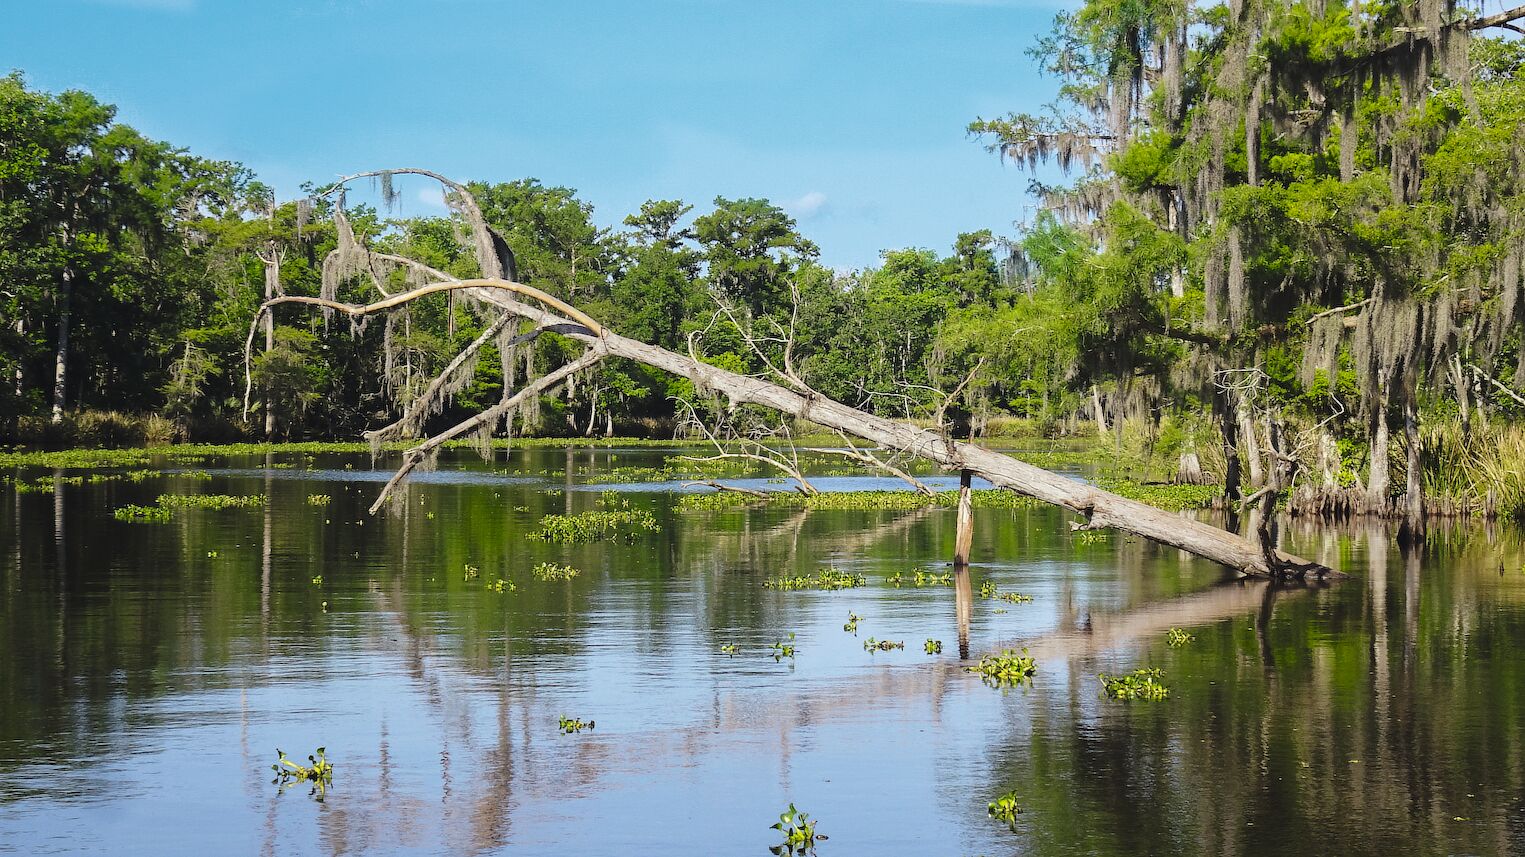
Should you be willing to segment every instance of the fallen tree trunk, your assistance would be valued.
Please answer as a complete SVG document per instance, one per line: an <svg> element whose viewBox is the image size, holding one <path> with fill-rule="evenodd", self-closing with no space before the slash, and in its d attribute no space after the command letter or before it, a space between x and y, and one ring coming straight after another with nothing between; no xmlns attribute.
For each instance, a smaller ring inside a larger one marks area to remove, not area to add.
<svg viewBox="0 0 1525 857"><path fill-rule="evenodd" d="M1327 567L1279 551L1263 553L1259 545L1222 529L1069 479L1006 455L843 405L811 391L803 392L760 378L733 373L683 354L615 334L572 309L574 320L517 299L521 294L567 312L571 307L531 287L500 279L486 278L425 286L365 307L316 298L278 298L261 306L261 314L282 303L302 303L334 309L356 317L392 309L412 296L457 289L467 296L502 309L585 344L598 354L629 359L691 380L700 390L721 394L735 404L755 404L958 470L969 470L996 485L1078 513L1086 519L1083 529L1116 528L1210 559L1246 575L1302 577L1309 574L1321 577L1338 574Z"/></svg>

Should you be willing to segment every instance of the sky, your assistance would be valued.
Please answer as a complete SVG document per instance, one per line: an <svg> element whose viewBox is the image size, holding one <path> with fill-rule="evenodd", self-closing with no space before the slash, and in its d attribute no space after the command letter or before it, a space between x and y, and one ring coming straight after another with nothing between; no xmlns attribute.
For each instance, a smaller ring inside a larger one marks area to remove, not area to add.
<svg viewBox="0 0 1525 857"><path fill-rule="evenodd" d="M873 266L885 248L924 247L947 253L958 233L983 228L1009 235L1033 215L1027 173L987 152L964 132L970 119L1038 109L1052 98L1056 82L1040 76L1025 51L1051 23L1063 0L556 0L0 0L0 72L19 69L33 87L49 91L81 88L119 107L119 120L201 156L241 162L288 199L303 183L370 169L423 166L461 180L504 181L527 177L576 189L601 225L616 225L646 199L683 199L702 213L716 196L768 198L791 213L831 267ZM439 194L419 180L399 181L405 216L442 212Z"/></svg>

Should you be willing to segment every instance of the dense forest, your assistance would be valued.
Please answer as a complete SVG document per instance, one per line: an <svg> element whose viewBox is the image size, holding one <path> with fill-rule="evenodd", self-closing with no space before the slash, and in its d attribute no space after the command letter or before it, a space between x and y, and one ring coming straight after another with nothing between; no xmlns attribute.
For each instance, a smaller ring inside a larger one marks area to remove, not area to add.
<svg viewBox="0 0 1525 857"><path fill-rule="evenodd" d="M788 340L791 364L822 395L883 415L945 424L959 434L1087 434L1166 462L1174 479L1223 482L1228 499L1289 497L1305 511L1411 511L1427 496L1447 509L1525 511L1525 351L1521 342L1525 237L1525 49L1518 40L1485 35L1511 16L1476 17L1438 0L1360 4L1247 0L1207 7L1180 0L1088 0L1029 51L1060 84L1059 99L1043 111L972 121L969 134L1022 169L1052 163L1070 177L1064 184L1032 183L1042 211L1008 240L989 230L960 235L953 247L888 249L873 269L834 272L785 211L764 199L653 200L609 226L573 190L532 180L468 185L483 217L511 251L513 278L567 300L619 333L739 371L762 371L760 341ZM430 418L444 424L499 400L506 383L564 364L575 351L553 335L517 346L494 314L445 292L363 325L319 314L282 313L253 349L254 412L243 412L246 343L257 306L270 296L335 294L358 303L420 283L418 275L375 260L406 256L454 277L480 273L460 215L402 217L395 205L404 176L381 171L369 179L376 205L346 204L343 188L313 183L303 198L284 202L241 165L199 157L116 122L113 109L82 92L38 93L18 73L0 82L0 433L16 441L50 443L243 438L349 438L394 421L473 340L486 340L475 360L450 372L451 405ZM704 398L691 384L621 360L601 362L515 414L518 433L672 435Z"/></svg>

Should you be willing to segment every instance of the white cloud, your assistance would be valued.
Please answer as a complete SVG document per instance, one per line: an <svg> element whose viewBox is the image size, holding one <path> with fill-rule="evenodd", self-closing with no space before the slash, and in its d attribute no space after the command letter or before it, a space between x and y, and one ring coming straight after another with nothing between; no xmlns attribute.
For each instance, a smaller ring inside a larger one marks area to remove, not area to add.
<svg viewBox="0 0 1525 857"><path fill-rule="evenodd" d="M812 190L798 198L785 203L784 207L791 215L802 219L812 217L823 209L828 201L827 195L819 191Z"/></svg>
<svg viewBox="0 0 1525 857"><path fill-rule="evenodd" d="M445 212L449 210L445 202L443 192L437 187L424 187L419 189L416 195L417 200L428 210L438 212Z"/></svg>

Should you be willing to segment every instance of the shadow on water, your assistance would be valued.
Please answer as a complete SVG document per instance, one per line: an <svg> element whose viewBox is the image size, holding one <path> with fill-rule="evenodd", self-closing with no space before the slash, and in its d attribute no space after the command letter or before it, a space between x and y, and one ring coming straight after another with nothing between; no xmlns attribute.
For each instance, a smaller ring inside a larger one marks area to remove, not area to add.
<svg viewBox="0 0 1525 857"><path fill-rule="evenodd" d="M668 492L625 493L658 516L662 533L632 542L563 546L524 538L543 514L592 510L615 467L661 468L668 451L526 450L491 465L448 459L380 518L364 514L385 468L357 455L310 463L251 457L146 479L69 483L54 473L50 491L0 493L0 851L195 854L251 851L511 854L766 853L777 813L792 800L831 836L822 853L1237 854L1509 853L1525 846L1525 547L1513 526L1438 525L1423 550L1402 552L1382 525L1282 524L1289 548L1354 574L1335 586L1291 587L1225 579L1220 568L1119 533L1078 539L1054 509L976 509L972 567L943 584L913 585L916 567L945 569L954 541L953 511L757 509L685 513ZM270 503L250 509L178 509L166 524L120 523L111 510L164 493L268 494ZM268 786L276 746L299 758L321 745L337 767L324 803ZM999 692L964 670L967 658L1025 646L1039 663L1033 685ZM1095 675L1158 666L1171 693L1163 702L1106 701ZM828 568L864 575L866 586L829 592L765 590L763 580ZM1013 790L1023 807L1014 831L986 817L985 803ZM572 581L536 581L528 572L539 561L581 569ZM798 656L775 663L766 647L793 632ZM597 719L596 731L561 735L559 716ZM867 637L906 642L905 650L866 653ZM979 597L984 582L1032 602ZM1195 635L1187 645L1166 645L1171 627ZM922 640L950 642L942 656L923 654ZM849 611L861 617L857 635L842 629ZM497 593L486 585L501 576L517 588Z"/></svg>

